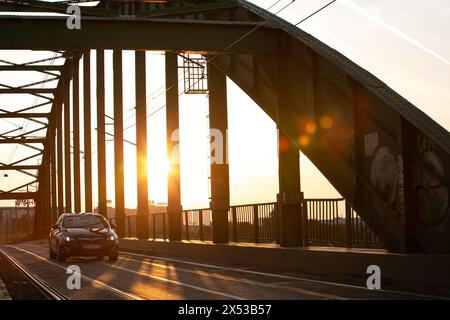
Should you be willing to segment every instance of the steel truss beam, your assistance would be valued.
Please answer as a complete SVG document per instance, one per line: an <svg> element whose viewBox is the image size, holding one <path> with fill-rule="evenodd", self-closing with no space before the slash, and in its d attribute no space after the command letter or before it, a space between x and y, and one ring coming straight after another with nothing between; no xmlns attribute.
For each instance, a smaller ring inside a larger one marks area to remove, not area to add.
<svg viewBox="0 0 450 320"><path fill-rule="evenodd" d="M29 135L33 133L41 131L47 129L47 125L43 125L43 126L20 134L13 137L9 137L10 138L17 138L30 137ZM9 138L8 137L4 137L7 138Z"/></svg>
<svg viewBox="0 0 450 320"><path fill-rule="evenodd" d="M50 88L0 88L0 94L54 94L55 90L56 89Z"/></svg>
<svg viewBox="0 0 450 320"><path fill-rule="evenodd" d="M72 68L72 79L73 77L72 86L72 109L73 139L73 160L74 166L73 171L74 179L73 177L74 200L73 198L74 205L74 209L75 213L81 213L81 189L80 166L80 123L79 119L80 115L79 106L79 60L74 58Z"/></svg>
<svg viewBox="0 0 450 320"><path fill-rule="evenodd" d="M91 74L91 70L90 66L91 56L90 50L83 51L83 107L84 147L84 178L85 186L84 190L85 196L85 211L88 212L92 211L92 155L91 148L92 150L91 141Z"/></svg>
<svg viewBox="0 0 450 320"><path fill-rule="evenodd" d="M6 138L0 139L0 144L9 144L16 143L20 144L29 143L45 143L46 139L45 137L35 137L31 138L25 137L21 137L23 138Z"/></svg>
<svg viewBox="0 0 450 320"><path fill-rule="evenodd" d="M29 110L45 106L53 103L52 99L38 104L29 106L15 111L9 111L2 109L0 109L0 111L4 112L5 113L12 113L10 114L19 113L24 113Z"/></svg>
<svg viewBox="0 0 450 320"><path fill-rule="evenodd" d="M13 169L21 173L34 178L38 178L39 177L35 174L31 173L27 171L24 171L27 169L21 169L17 167L17 168ZM8 166L8 165L2 162L0 162L0 168L2 168L2 166Z"/></svg>
<svg viewBox="0 0 450 320"><path fill-rule="evenodd" d="M49 113L17 113L13 112L15 113L0 113L0 119L22 118L26 119L33 118L46 118L50 117L51 114Z"/></svg>
<svg viewBox="0 0 450 320"><path fill-rule="evenodd" d="M187 14L200 13L217 10L226 9L231 9L237 7L237 0L227 0L214 3L196 4L191 4L180 6L165 7L165 8L148 11L138 11L137 14L138 16L153 17L163 17L177 15L183 15Z"/></svg>
<svg viewBox="0 0 450 320"><path fill-rule="evenodd" d="M10 165L15 165L22 162L35 158L41 155L42 155L42 151L38 153L21 159L9 164Z"/></svg>
<svg viewBox="0 0 450 320"><path fill-rule="evenodd" d="M66 13L68 5L60 3L55 3L44 1L28 0L22 0L19 2L0 2L0 11L4 11L7 12L11 11L16 12L24 11L31 12L47 12ZM116 13L113 11L90 7L80 7L82 15L107 16L109 16Z"/></svg>
<svg viewBox="0 0 450 320"><path fill-rule="evenodd" d="M123 146L124 142L123 135L123 76L122 55L121 51L117 50L113 52L113 69L114 103L114 150L115 194L115 215L118 237L124 237L125 233L125 200L124 177L124 161ZM111 135L110 134L105 132L105 134Z"/></svg>
<svg viewBox="0 0 450 320"><path fill-rule="evenodd" d="M258 54L273 53L278 51L279 30L268 25L252 22L208 21L173 19L132 18L101 18L85 17L82 21L83 27L75 32L67 32L65 17L9 17L0 19L0 49L38 49L47 50L53 48L65 50L96 48L96 49L151 50L171 51L218 52L242 52ZM170 41L166 39L177 39L177 41Z"/></svg>
<svg viewBox="0 0 450 320"><path fill-rule="evenodd" d="M96 54L97 68L96 66L97 80L97 128L100 128L97 131L97 156L98 178L98 212L105 217L107 216L107 193L106 158L105 127L105 80L104 57L104 50L97 50Z"/></svg>
<svg viewBox="0 0 450 320"><path fill-rule="evenodd" d="M33 181L26 183L18 187L16 187L7 191L0 190L0 195L4 193L11 193L18 190L26 187L32 185L32 184L37 182L39 180L33 180Z"/></svg>
<svg viewBox="0 0 450 320"><path fill-rule="evenodd" d="M61 71L53 68L60 68L63 66L57 65L36 65L36 63L41 63L50 61L54 61L57 59L64 57L61 55L58 56L56 54L55 56L37 60L27 62L19 64L1 59L0 58L0 62L4 63L6 65L0 65L0 71L35 71L56 77L59 77L59 74L54 73L50 71L56 70ZM50 80L44 80L44 82L48 82ZM57 50L56 53L60 53Z"/></svg>
<svg viewBox="0 0 450 320"><path fill-rule="evenodd" d="M63 66L59 65L1 65L0 67L0 71L61 71L61 70Z"/></svg>
<svg viewBox="0 0 450 320"><path fill-rule="evenodd" d="M6 200L25 199L36 199L38 195L38 193L36 192L3 192L1 193L0 194L0 200Z"/></svg>
<svg viewBox="0 0 450 320"><path fill-rule="evenodd" d="M17 127L17 128L7 131L3 133L0 133L0 137L6 137L7 135L12 133L23 129L23 127Z"/></svg>
<svg viewBox="0 0 450 320"><path fill-rule="evenodd" d="M0 169L1 171L12 170L35 170L39 168L39 165L0 165Z"/></svg>
<svg viewBox="0 0 450 320"><path fill-rule="evenodd" d="M44 146L45 150L43 154L41 165L38 172L39 191L39 196L37 200L36 211L35 236L39 238L47 235L52 221L52 210L57 209L59 215L64 211L63 195L64 189L62 175L64 170L61 165L62 159L61 119L62 111L62 104L68 89L70 79L72 75L71 69L72 59L66 59L58 84L55 90L55 97L53 100L45 142ZM50 168L55 166L55 159L51 159L52 155L52 143L51 139L55 139L55 133L58 126L58 155L53 154L53 158L57 158L58 166L58 181L57 196L50 194L56 191L54 187L56 180L56 170ZM54 203L56 197L58 204ZM78 60L78 55L73 58Z"/></svg>
<svg viewBox="0 0 450 320"><path fill-rule="evenodd" d="M23 108L14 112L3 109L0 109L0 115L5 115L6 118L10 117L14 117L13 115L27 114L26 111L36 108L48 105L49 104L53 103L53 99L48 99L49 98L47 97L48 101L35 105L33 105L29 107ZM36 119L38 117L28 117L27 119L30 121L43 125L43 126L47 126L47 123L41 121ZM36 113L31 113L34 114ZM12 116L7 116L10 115Z"/></svg>
<svg viewBox="0 0 450 320"><path fill-rule="evenodd" d="M27 132L17 135L13 137L11 136L7 136L7 134L18 131L23 129L22 127L11 130L8 132L0 134L0 138L9 139L11 138L20 139L26 135L31 133L43 130L47 128L47 126L48 125L44 124L44 127L38 128L38 129ZM19 142L19 144L37 151L42 152L43 150L35 146L27 144L28 143L23 142ZM1 143L1 139L0 140Z"/></svg>
<svg viewBox="0 0 450 320"><path fill-rule="evenodd" d="M147 160L147 119L146 112L147 108L146 99L146 61L145 52L139 51L135 51L135 74L136 84L135 88L136 108L136 136L137 184L137 237L140 239L148 239L149 232L148 219L148 183Z"/></svg>

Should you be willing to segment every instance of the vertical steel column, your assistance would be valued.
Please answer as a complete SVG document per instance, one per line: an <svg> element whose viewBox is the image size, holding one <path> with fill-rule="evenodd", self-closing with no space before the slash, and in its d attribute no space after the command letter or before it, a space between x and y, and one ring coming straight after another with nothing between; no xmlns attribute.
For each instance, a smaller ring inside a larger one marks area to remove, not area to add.
<svg viewBox="0 0 450 320"><path fill-rule="evenodd" d="M167 152L167 156L171 166L171 169L168 174L168 203L167 210L169 217L169 240L174 241L181 241L181 218L182 210L180 188L180 159L178 143L179 135L178 136L179 124L179 111L178 88L178 73L177 54L166 52L165 56L166 76L166 130Z"/></svg>
<svg viewBox="0 0 450 320"><path fill-rule="evenodd" d="M105 217L107 216L106 193L107 193L106 180L106 157L105 134L105 90L104 67L104 50L97 50L97 59L96 63L97 69L97 144L98 166L98 212Z"/></svg>
<svg viewBox="0 0 450 320"><path fill-rule="evenodd" d="M85 50L83 53L83 111L84 120L83 122L84 128L84 153L85 187L85 212L92 212L92 168L91 125L91 88L90 71L91 73L90 64L91 63L90 56L90 50Z"/></svg>
<svg viewBox="0 0 450 320"><path fill-rule="evenodd" d="M125 227L125 217L124 194L124 170L123 139L123 109L122 68L122 51L118 50L114 50L113 54L114 100L114 150L115 172L115 217L117 228L117 233L120 238L124 237Z"/></svg>
<svg viewBox="0 0 450 320"><path fill-rule="evenodd" d="M73 129L73 148L74 170L74 209L75 213L81 213L80 176L80 142L79 119L79 59L78 52L76 57L74 57L73 64Z"/></svg>
<svg viewBox="0 0 450 320"><path fill-rule="evenodd" d="M53 120L53 132L49 134L50 149L51 169L50 177L51 183L51 214L50 223L52 224L56 222L58 214L57 197L57 183L56 181L57 177L56 162L57 164L56 155L56 151L55 140L57 124L56 125L58 110L61 106L56 103L56 108L54 111L56 117L53 117L52 122Z"/></svg>
<svg viewBox="0 0 450 320"><path fill-rule="evenodd" d="M147 132L146 99L146 66L145 51L136 51L135 54L136 98L136 141L137 173L137 237L140 239L147 239L149 235L148 218L148 187L147 164Z"/></svg>
<svg viewBox="0 0 450 320"><path fill-rule="evenodd" d="M72 181L71 176L71 145L70 122L70 86L70 81L68 81L65 86L63 95L64 103L64 148L65 182L65 212L72 212L71 191L72 191L71 186Z"/></svg>
<svg viewBox="0 0 450 320"><path fill-rule="evenodd" d="M43 203L42 199L43 199L42 193L43 195L43 190L38 190L38 193L36 198L35 213L34 217L33 236L33 240L37 240L41 237L40 233L41 227L43 207ZM12 238L10 235L9 239L13 239L13 242L15 237L14 219L13 221L11 213L9 216L10 220L9 229L9 234L11 234L14 238ZM17 210L17 204L15 204L15 210Z"/></svg>
<svg viewBox="0 0 450 320"><path fill-rule="evenodd" d="M42 227L40 231L41 237L39 238L46 238L50 230L51 218L50 220L51 214L51 203L50 182L51 180L49 179L50 175L50 153L45 157L45 161L42 167L43 170L42 179L39 183L43 182L43 198ZM29 198L26 199L29 201Z"/></svg>
<svg viewBox="0 0 450 320"><path fill-rule="evenodd" d="M289 85L283 75L287 73L288 66L285 59L282 56L279 60L279 65L278 112L278 151L279 173L279 192L277 196L278 207L281 218L281 232L280 246L303 246L303 242L301 216L301 205L303 197L300 188L300 155L298 147L289 138L282 130L292 119L289 118L289 112L286 112L289 108L288 94L286 94L286 89Z"/></svg>
<svg viewBox="0 0 450 320"><path fill-rule="evenodd" d="M62 115L62 111L63 105L62 107L62 103L57 110L56 120L57 128L57 138L56 136L57 144L57 179L58 201L58 217L64 213L64 178L63 171L64 173L63 160L63 138Z"/></svg>
<svg viewBox="0 0 450 320"><path fill-rule="evenodd" d="M210 207L212 211L212 237L214 243L224 243L228 242L228 213L230 205L229 188L229 170L227 162L227 99L226 76L215 67L212 63L208 63L207 69L207 73L209 93L209 122L211 133L215 132L222 135L223 146L216 142L216 149L212 150L211 158L216 160L211 163L211 198ZM219 147L224 154L221 160L217 153Z"/></svg>
<svg viewBox="0 0 450 320"><path fill-rule="evenodd" d="M34 235L34 239L41 239L45 237L48 230L47 223L47 215L50 214L50 198L49 181L48 154L43 155L43 160L39 170L38 181L39 179L39 187L35 217ZM16 203L14 226L14 239L17 240L17 205Z"/></svg>
<svg viewBox="0 0 450 320"><path fill-rule="evenodd" d="M291 246L303 246L303 241L301 219L301 210L302 194L300 191L300 179L299 150L279 128L278 133L278 151L279 173L279 192L277 196L278 207L280 211L281 225L281 234L280 245L288 247Z"/></svg>

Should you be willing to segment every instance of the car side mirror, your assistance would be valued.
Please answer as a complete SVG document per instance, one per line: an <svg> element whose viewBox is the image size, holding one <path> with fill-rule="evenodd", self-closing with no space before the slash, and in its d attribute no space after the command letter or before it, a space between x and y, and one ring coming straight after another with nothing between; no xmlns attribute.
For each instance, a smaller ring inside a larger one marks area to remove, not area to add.
<svg viewBox="0 0 450 320"><path fill-rule="evenodd" d="M111 222L110 226L112 229L116 229L117 228L116 224L112 223Z"/></svg>
<svg viewBox="0 0 450 320"><path fill-rule="evenodd" d="M54 224L52 227L52 229L59 229L59 225L58 224Z"/></svg>

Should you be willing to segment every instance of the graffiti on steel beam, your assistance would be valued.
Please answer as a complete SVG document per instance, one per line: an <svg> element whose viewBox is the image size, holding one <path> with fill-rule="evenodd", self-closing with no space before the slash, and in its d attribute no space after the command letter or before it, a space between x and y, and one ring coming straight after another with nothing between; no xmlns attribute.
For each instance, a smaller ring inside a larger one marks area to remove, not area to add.
<svg viewBox="0 0 450 320"><path fill-rule="evenodd" d="M364 136L364 144L365 156L371 157L370 168L370 183L373 189L380 198L389 206L394 205L397 197L398 189L398 163L396 159L396 156L390 147L384 146L380 146L379 143L378 132L368 134ZM384 216L386 211L377 205L378 201L372 197L376 211L380 216Z"/></svg>
<svg viewBox="0 0 450 320"><path fill-rule="evenodd" d="M444 163L436 152L434 143L429 139L422 135L418 135L417 140L417 149L419 153L420 161L415 162L413 168L413 183L412 187L418 205L417 212L418 217L421 222L426 225L437 225L443 222L449 211L449 193L448 186L445 185L445 170Z"/></svg>

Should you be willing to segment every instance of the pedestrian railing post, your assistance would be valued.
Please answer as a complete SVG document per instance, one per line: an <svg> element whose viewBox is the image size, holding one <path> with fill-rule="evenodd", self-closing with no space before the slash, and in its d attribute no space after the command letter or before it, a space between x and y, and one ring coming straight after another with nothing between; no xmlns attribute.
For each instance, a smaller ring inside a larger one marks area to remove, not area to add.
<svg viewBox="0 0 450 320"><path fill-rule="evenodd" d="M232 223L233 237L233 241L236 242L238 241L237 228L237 220L236 207L231 207L232 211Z"/></svg>
<svg viewBox="0 0 450 320"><path fill-rule="evenodd" d="M349 201L345 201L345 214L346 234L346 246L349 248L353 247L352 246L352 208L348 202Z"/></svg>
<svg viewBox="0 0 450 320"><path fill-rule="evenodd" d="M254 235L254 242L257 243L259 242L259 224L258 209L258 205L254 205L253 208L253 217Z"/></svg>
<svg viewBox="0 0 450 320"><path fill-rule="evenodd" d="M308 201L304 200L302 202L302 207L303 225L303 230L304 246L309 246L309 228L308 223L309 225L308 218L308 207L307 202Z"/></svg>
<svg viewBox="0 0 450 320"><path fill-rule="evenodd" d="M163 234L163 239L166 240L166 218L164 213L162 214L162 218Z"/></svg>
<svg viewBox="0 0 450 320"><path fill-rule="evenodd" d="M199 237L201 241L204 241L203 226L203 210L199 210Z"/></svg>
<svg viewBox="0 0 450 320"><path fill-rule="evenodd" d="M278 203L275 203L274 207L274 211L276 227L276 243L279 244L280 244L281 240L280 230L281 228L279 211L279 207Z"/></svg>
<svg viewBox="0 0 450 320"><path fill-rule="evenodd" d="M152 218L153 228L152 233L153 231L153 240L156 240L156 214L151 214Z"/></svg>
<svg viewBox="0 0 450 320"><path fill-rule="evenodd" d="M189 232L189 222L188 211L184 211L185 224L186 236L186 240L190 241Z"/></svg>

